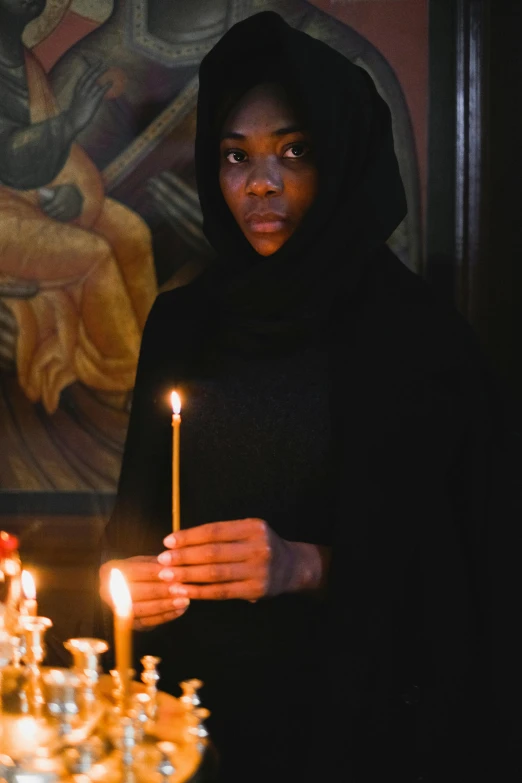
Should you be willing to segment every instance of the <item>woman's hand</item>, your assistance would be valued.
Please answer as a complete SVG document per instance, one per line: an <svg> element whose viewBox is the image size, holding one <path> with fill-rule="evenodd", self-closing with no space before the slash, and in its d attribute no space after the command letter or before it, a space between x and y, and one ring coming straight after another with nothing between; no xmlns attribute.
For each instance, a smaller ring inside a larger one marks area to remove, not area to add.
<svg viewBox="0 0 522 783"><path fill-rule="evenodd" d="M138 630L150 629L158 625L176 619L185 612L189 604L188 598L182 595L173 595L166 583L158 578L159 573L162 567L154 556L137 556L122 560L112 560L103 564L100 569L100 595L105 602L112 606L109 588L110 572L112 568L119 568L125 577L132 597L134 618L133 629Z"/></svg>
<svg viewBox="0 0 522 783"><path fill-rule="evenodd" d="M237 520L211 523L182 530L166 537L163 542L169 549L159 555L158 562L164 567L159 576L170 588L172 594L184 595L191 599L221 600L226 599L244 599L253 602L263 597L275 596L287 592L318 589L322 584L325 572L322 548L312 544L286 541L276 534L264 520L250 518Z"/></svg>

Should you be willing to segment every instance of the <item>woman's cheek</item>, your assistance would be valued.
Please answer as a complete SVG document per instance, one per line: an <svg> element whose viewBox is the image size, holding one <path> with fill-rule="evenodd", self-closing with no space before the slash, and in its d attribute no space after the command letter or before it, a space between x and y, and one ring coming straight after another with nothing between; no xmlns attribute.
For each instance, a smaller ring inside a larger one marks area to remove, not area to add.
<svg viewBox="0 0 522 783"><path fill-rule="evenodd" d="M240 223L242 196L245 187L244 176L239 172L228 172L220 177L220 185L223 196L236 221Z"/></svg>

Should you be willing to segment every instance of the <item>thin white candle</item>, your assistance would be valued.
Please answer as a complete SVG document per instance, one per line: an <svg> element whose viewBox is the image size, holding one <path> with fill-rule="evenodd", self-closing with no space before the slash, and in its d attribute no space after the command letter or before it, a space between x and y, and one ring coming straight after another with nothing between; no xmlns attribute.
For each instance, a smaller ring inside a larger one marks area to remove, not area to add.
<svg viewBox="0 0 522 783"><path fill-rule="evenodd" d="M180 491L179 484L180 462L180 430L181 418L180 414L181 408L181 401L178 393L174 390L171 394L172 416L172 518L173 532L179 531L180 527Z"/></svg>

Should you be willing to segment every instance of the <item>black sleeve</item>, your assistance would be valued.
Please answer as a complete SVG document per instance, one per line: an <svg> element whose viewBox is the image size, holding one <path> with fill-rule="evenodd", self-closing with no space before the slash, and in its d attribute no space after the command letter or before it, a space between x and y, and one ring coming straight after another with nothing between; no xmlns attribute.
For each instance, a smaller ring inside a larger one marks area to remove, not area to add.
<svg viewBox="0 0 522 783"><path fill-rule="evenodd" d="M470 365L430 371L394 368L388 377L378 379L367 394L364 406L373 410L372 423L343 433L349 447L342 468L344 477L329 583L332 670L340 674L340 700L364 705L355 722L357 752L371 765L372 747L390 747L386 760L389 772L395 758L401 770L409 759L411 775L437 781L518 779L522 769L520 758L521 721L518 707L522 693L518 633L522 581L518 564L520 506L515 486L515 432L503 402L486 371Z"/></svg>

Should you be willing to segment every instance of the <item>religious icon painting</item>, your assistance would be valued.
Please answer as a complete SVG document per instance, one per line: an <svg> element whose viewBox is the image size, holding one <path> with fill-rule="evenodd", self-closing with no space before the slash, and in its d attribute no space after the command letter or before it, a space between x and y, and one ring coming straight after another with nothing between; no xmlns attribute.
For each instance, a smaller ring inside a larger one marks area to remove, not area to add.
<svg viewBox="0 0 522 783"><path fill-rule="evenodd" d="M196 188L193 156L199 61L232 24L262 10L276 10L291 24L326 42L369 71L392 112L398 158L407 193L409 213L390 243L404 263L420 273L423 269L423 215L426 172L427 0L354 1L314 0L37 0L26 7L22 60L0 61L0 133L13 140L0 153L0 496L9 497L11 510L24 507L23 496L46 499L46 509L60 498L113 497L117 484L141 336L147 315L158 292L188 282L213 260L213 252L205 239ZM20 37L20 27L4 9L6 39Z"/></svg>

